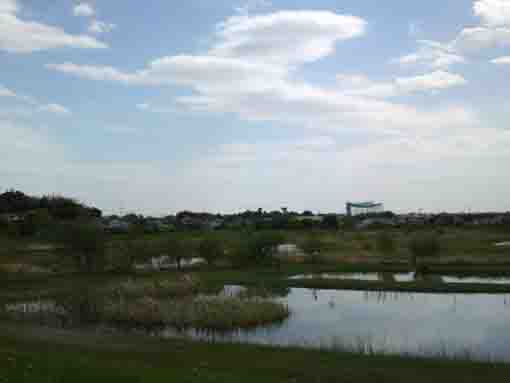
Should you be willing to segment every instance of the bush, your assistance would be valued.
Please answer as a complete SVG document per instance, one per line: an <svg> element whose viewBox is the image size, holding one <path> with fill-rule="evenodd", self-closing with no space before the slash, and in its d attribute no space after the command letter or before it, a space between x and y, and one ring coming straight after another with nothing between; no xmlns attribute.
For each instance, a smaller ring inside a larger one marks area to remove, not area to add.
<svg viewBox="0 0 510 383"><path fill-rule="evenodd" d="M396 246L394 238L388 233L384 231L378 233L376 240L376 246L378 251L382 254L386 256L391 254L395 252Z"/></svg>
<svg viewBox="0 0 510 383"><path fill-rule="evenodd" d="M75 259L77 264L80 269L89 272L96 270L100 270L104 265L106 245L106 240L104 232L98 225L86 223L84 224L72 224L60 225L58 235L59 241L65 245L67 249Z"/></svg>
<svg viewBox="0 0 510 383"><path fill-rule="evenodd" d="M134 265L138 260L144 262L153 257L159 256L158 249L153 246L152 244L145 241L129 238L129 239L115 243L115 246L111 249L112 251L110 262L111 266L116 270L127 271L131 271Z"/></svg>
<svg viewBox="0 0 510 383"><path fill-rule="evenodd" d="M419 259L435 257L439 256L440 250L440 244L438 239L436 235L432 233L416 233L411 239L409 243L409 249L411 253L413 265L416 265Z"/></svg>
<svg viewBox="0 0 510 383"><path fill-rule="evenodd" d="M223 242L216 238L206 238L200 242L198 249L198 253L199 257L205 259L208 264L211 265L216 261L224 256L225 250L224 245L223 247Z"/></svg>
<svg viewBox="0 0 510 383"><path fill-rule="evenodd" d="M275 232L262 232L254 235L248 242L248 256L256 262L260 263L266 260L271 259L274 255L278 246L284 242L284 238L282 234Z"/></svg>
<svg viewBox="0 0 510 383"><path fill-rule="evenodd" d="M304 252L310 256L310 261L313 263L319 263L320 259L320 255L324 248L324 242L317 236L309 236L304 242L301 246Z"/></svg>

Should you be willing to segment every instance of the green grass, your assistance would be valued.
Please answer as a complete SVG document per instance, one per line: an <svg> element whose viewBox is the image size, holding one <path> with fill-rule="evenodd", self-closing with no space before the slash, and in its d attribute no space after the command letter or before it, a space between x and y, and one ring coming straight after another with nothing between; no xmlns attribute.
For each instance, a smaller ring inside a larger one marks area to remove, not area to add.
<svg viewBox="0 0 510 383"><path fill-rule="evenodd" d="M7 328L0 328L0 382L106 382L110 383L121 382L233 382L296 382L350 382L354 383L373 382L404 382L423 383L433 381L437 383L448 382L493 382L506 381L510 372L510 365L481 363L470 361L459 361L387 356L365 356L354 353L270 347L236 344L213 344L175 340L165 341L133 338L129 339L112 336L93 336L74 337L63 332L57 336L36 334L18 329L18 337L13 336L13 328L9 329L11 335L4 335Z"/></svg>

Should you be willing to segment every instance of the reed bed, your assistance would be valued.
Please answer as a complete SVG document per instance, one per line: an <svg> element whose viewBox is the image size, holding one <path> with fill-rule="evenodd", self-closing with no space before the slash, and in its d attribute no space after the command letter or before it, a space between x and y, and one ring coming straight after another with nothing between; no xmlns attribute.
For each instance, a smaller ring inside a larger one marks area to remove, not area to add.
<svg viewBox="0 0 510 383"><path fill-rule="evenodd" d="M196 277L191 275L184 275L178 279L170 280L129 280L110 286L103 291L103 295L116 297L127 298L131 299L144 297L159 298L170 297L168 298L190 296L199 293L201 288L200 280Z"/></svg>
<svg viewBox="0 0 510 383"><path fill-rule="evenodd" d="M258 299L245 299L233 297L214 297L202 296L191 299L163 301L147 297L140 298L133 301L122 300L124 301L111 302L104 307L103 314L105 321L149 327L167 325L182 329L191 328L224 331L239 329L245 329L283 321L291 314L286 305L268 300Z"/></svg>

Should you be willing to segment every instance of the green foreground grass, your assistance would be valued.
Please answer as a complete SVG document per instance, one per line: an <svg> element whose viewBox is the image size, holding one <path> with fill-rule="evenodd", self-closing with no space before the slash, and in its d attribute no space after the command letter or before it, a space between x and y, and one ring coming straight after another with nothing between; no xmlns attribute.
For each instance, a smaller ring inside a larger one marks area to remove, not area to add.
<svg viewBox="0 0 510 383"><path fill-rule="evenodd" d="M162 340L109 336L79 335L59 330L57 334L49 334L47 329L40 331L16 329L0 324L0 382L91 382L97 383L134 382L250 382L356 382L436 382L493 382L506 381L510 371L510 365L464 361L424 359L389 356L365 356L352 353L233 344L213 344L173 340Z"/></svg>

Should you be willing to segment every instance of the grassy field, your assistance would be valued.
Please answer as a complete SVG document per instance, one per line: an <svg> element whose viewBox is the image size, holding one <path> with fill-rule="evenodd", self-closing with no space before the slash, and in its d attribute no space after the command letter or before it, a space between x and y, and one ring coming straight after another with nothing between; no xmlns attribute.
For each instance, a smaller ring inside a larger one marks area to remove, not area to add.
<svg viewBox="0 0 510 383"><path fill-rule="evenodd" d="M8 327L0 323L0 381L5 382L124 382L255 382L387 382L493 382L506 381L510 371L510 365L456 360L423 359L388 356L364 356L359 354L333 351L321 351L296 348L280 348L234 344L212 344L172 340L166 341L108 336L81 335L60 330L54 335L46 329L37 330ZM11 335L14 331L23 335L15 338Z"/></svg>
<svg viewBox="0 0 510 383"><path fill-rule="evenodd" d="M325 230L309 231L280 231L286 242L301 245L311 236L319 239L322 243L323 249L320 259L321 264L368 263L379 263L383 262L406 263L410 257L408 245L414 232L407 229L388 229L384 231L392 237L395 243L395 250L383 256L377 246L377 238L380 231L374 230L352 231L329 231ZM487 228L468 227L462 228L448 227L434 230L441 244L441 254L436 263L464 263L507 264L510 271L510 247L496 247L496 243L510 240L510 230L505 227ZM11 265L32 265L51 272L69 272L74 267L70 257L66 257L62 250L35 239L9 239L0 234L0 273ZM221 240L228 250L244 240L246 233L239 231L221 231L213 232L190 231L173 233L147 234L137 237L149 247L160 241L170 238L184 239L197 244L205 237L213 236ZM112 252L129 237L125 235L112 235L109 240L109 251Z"/></svg>
<svg viewBox="0 0 510 383"><path fill-rule="evenodd" d="M426 360L406 357L363 355L340 351L266 347L236 344L208 344L183 341L97 335L21 326L0 321L0 382L88 382L92 379L98 382L153 382L166 381L189 382L291 382L337 382L453 381L472 382L503 381L510 372L510 365L486 364L470 361L454 361L436 358ZM321 256L312 263L297 257L286 257L278 268L273 264L248 265L238 268L221 261L213 266L204 265L185 271L140 272L114 271L95 273L79 273L63 249L35 240L14 240L0 237L0 304L35 299L67 297L70 293L78 295L119 286L132 287L128 292L136 296L178 295L201 292L216 292L226 284L242 285L261 290L276 290L295 287L389 291L446 292L459 293L469 292L510 293L510 285L446 284L432 281L400 283L389 281L372 282L322 279L289 280L292 275L340 272L410 272L408 243L412 233L393 229L390 233L396 244L392 255L382 255L377 248L378 231L342 232L319 231L312 234L323 242ZM510 238L506 230L449 228L437 233L441 244L441 257L427 261L427 272L461 275L510 276L510 248L493 246ZM143 235L140 239L148 245L172 237L198 243L207 235L200 232ZM221 231L213 234L224 241L228 250L244 238L242 233ZM312 233L286 230L283 234L287 243L302 245ZM128 238L121 235L109 238L109 249L115 249ZM186 273L195 282L183 290L179 282Z"/></svg>

